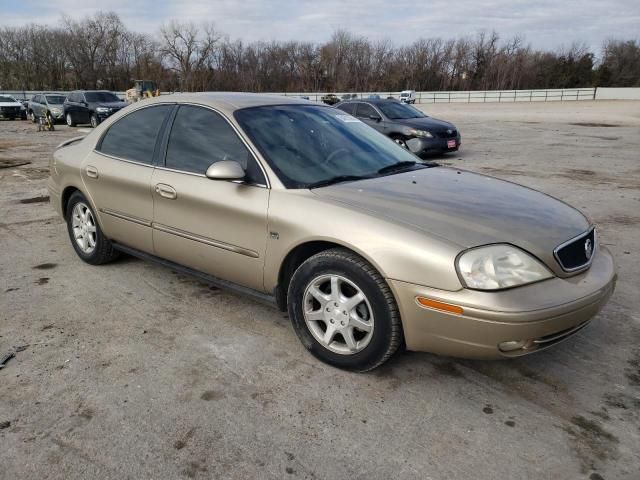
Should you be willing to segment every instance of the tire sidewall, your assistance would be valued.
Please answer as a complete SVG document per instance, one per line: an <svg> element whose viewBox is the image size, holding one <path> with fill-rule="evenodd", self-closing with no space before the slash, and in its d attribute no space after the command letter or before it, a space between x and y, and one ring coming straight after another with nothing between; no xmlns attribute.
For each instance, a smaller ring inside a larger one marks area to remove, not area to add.
<svg viewBox="0 0 640 480"><path fill-rule="evenodd" d="M313 257L302 264L296 271L291 281L288 294L288 308L290 317L296 333L305 347L315 356L321 360L339 368L358 371L367 370L378 364L388 351L392 330L391 318L392 312L386 298L373 277L358 265L344 258L324 256L320 255ZM368 345L361 351L352 355L343 355L330 351L317 341L311 333L304 319L303 308L304 292L311 280L324 274L334 274L343 276L357 285L368 299L374 318L374 332Z"/></svg>
<svg viewBox="0 0 640 480"><path fill-rule="evenodd" d="M90 123L92 127L93 128L97 128L100 122L99 123L98 117L94 114L92 114L90 118Z"/></svg>
<svg viewBox="0 0 640 480"><path fill-rule="evenodd" d="M72 246L79 257L84 261L91 264L97 264L99 253L103 245L107 240L104 236L98 223L98 220L95 212L92 206L85 196L79 192L74 192L70 198L66 208L66 217L67 229ZM73 233L72 222L72 213L76 204L82 202L89 208L93 216L96 227L96 246L90 254L83 252L77 244Z"/></svg>

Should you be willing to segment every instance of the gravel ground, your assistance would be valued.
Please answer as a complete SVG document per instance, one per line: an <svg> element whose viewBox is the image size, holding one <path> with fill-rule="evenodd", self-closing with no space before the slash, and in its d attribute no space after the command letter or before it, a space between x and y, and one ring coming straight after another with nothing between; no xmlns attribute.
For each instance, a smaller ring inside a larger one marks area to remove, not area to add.
<svg viewBox="0 0 640 480"><path fill-rule="evenodd" d="M83 264L73 252L63 224L46 202L47 160L56 144L79 133L62 125L54 132L39 132L26 121L0 121L0 167L13 163L31 163L0 169L0 353L19 350L0 372L0 479L195 478L419 479L538 478L587 479L638 479L640 470L640 153L640 102L567 102L550 104L423 105L430 114L453 121L464 135L461 152L438 159L443 163L508 179L547 192L584 210L598 225L601 240L615 254L620 278L612 300L590 326L558 347L518 360L490 362L462 361L419 353L401 353L381 369L365 375L345 373L319 363L301 347L285 315L250 299L218 290L167 269L127 257L101 268Z"/></svg>

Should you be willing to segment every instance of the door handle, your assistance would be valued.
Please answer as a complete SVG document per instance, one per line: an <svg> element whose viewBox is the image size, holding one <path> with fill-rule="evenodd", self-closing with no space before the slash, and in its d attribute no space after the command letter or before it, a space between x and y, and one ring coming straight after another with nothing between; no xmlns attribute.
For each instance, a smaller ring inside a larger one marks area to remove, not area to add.
<svg viewBox="0 0 640 480"><path fill-rule="evenodd" d="M160 183L155 186L155 191L161 196L165 198L172 199L176 199L177 197L177 193L175 189L169 185Z"/></svg>
<svg viewBox="0 0 640 480"><path fill-rule="evenodd" d="M98 178L98 171L96 167L90 165L88 166L87 166L85 171L86 171L87 176L91 178Z"/></svg>

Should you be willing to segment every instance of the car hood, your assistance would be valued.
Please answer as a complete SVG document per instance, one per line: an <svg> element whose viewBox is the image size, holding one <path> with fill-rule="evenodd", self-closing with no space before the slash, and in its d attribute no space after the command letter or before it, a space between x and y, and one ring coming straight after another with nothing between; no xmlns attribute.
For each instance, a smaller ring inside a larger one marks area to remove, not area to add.
<svg viewBox="0 0 640 480"><path fill-rule="evenodd" d="M414 128L419 129L428 129L432 131L438 132L456 128L452 123L434 118L430 117L420 117L422 118L403 119L393 120L394 122Z"/></svg>
<svg viewBox="0 0 640 480"><path fill-rule="evenodd" d="M588 220L576 209L548 195L516 184L491 177L443 167L414 170L394 175L335 185L311 190L318 196L328 201L345 205L353 209L383 218L393 223L406 225L459 246L463 249L492 243L509 243L528 251L540 259L558 275L567 276L554 259L553 251L558 245L588 230L590 226Z"/></svg>
<svg viewBox="0 0 640 480"><path fill-rule="evenodd" d="M121 101L117 101L115 102L97 102L93 104L97 107L103 107L115 109L118 109L126 107L129 103Z"/></svg>

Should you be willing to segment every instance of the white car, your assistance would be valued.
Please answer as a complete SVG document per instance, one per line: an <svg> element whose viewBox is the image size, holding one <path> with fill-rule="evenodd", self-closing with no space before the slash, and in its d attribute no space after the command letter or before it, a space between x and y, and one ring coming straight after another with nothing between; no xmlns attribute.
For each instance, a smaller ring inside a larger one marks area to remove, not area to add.
<svg viewBox="0 0 640 480"><path fill-rule="evenodd" d="M400 93L400 101L403 103L411 104L415 104L416 100L416 92L413 90L406 90L401 92Z"/></svg>
<svg viewBox="0 0 640 480"><path fill-rule="evenodd" d="M0 94L0 118L7 118L11 120L22 117L22 110L24 110L24 106L14 98L8 95L4 95Z"/></svg>

